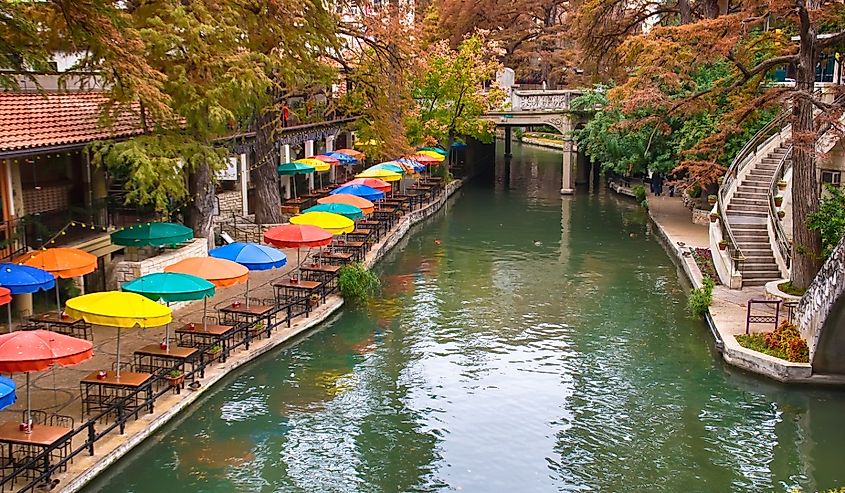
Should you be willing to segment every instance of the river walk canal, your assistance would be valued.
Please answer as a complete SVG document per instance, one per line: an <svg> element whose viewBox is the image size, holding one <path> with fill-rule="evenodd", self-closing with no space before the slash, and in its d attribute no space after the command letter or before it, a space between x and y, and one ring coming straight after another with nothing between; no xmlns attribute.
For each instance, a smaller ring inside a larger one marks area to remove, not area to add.
<svg viewBox="0 0 845 493"><path fill-rule="evenodd" d="M704 324L685 315L686 296L673 263L650 233L646 214L631 201L603 192L560 198L560 156L553 152L517 146L508 184L501 178L471 182L449 206L411 233L378 267L385 293L367 312L346 310L299 344L273 352L229 377L222 386L91 484L86 491L154 493L255 491L302 492L394 492L419 491L518 492L595 491L668 492L787 491L795 485L809 491L845 485L845 393L780 386L725 368L711 352L712 342Z"/></svg>

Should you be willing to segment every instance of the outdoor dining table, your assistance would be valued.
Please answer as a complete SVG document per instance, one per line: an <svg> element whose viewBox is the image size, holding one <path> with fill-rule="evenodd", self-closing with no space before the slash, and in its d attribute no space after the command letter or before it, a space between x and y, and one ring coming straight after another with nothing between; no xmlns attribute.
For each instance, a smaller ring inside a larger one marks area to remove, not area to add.
<svg viewBox="0 0 845 493"><path fill-rule="evenodd" d="M86 414L110 409L114 404L127 397L132 396L126 403L124 410L124 415L135 414L137 419L137 414L144 405L148 406L149 413L153 413L152 384L153 374L145 372L133 372L121 371L119 376L113 371L106 371L104 377L99 377L100 371L94 371L80 381L80 387L82 403L82 411L83 419ZM139 397L141 393L146 394L146 398Z"/></svg>
<svg viewBox="0 0 845 493"><path fill-rule="evenodd" d="M92 335L91 326L80 318L64 315L60 312L56 310L30 316L29 321L34 328L42 328L55 331L63 334L88 340L93 340Z"/></svg>
<svg viewBox="0 0 845 493"><path fill-rule="evenodd" d="M324 283L317 281L313 281L302 279L294 280L287 278L273 284L273 285L278 306L290 303L297 304L303 306L306 317L310 314L311 308L311 299L316 293L324 302L325 298Z"/></svg>
<svg viewBox="0 0 845 493"><path fill-rule="evenodd" d="M244 322L250 326L249 331L254 334L264 332L269 338L271 327L271 315L275 307L273 306L261 304L248 304L237 302L219 309L222 323L238 324ZM260 331L256 326L262 319L264 324ZM249 342L247 339L247 350L249 347Z"/></svg>
<svg viewBox="0 0 845 493"><path fill-rule="evenodd" d="M354 254L347 252L335 252L323 251L318 254L317 257L322 260L327 262L333 265L343 265L351 263L353 259Z"/></svg>
<svg viewBox="0 0 845 493"><path fill-rule="evenodd" d="M395 222L397 218L396 216L397 208L394 207L384 206L374 208L374 211L371 216L376 220L386 223L388 227L392 227Z"/></svg>
<svg viewBox="0 0 845 493"><path fill-rule="evenodd" d="M7 447L9 457L13 457L16 448L22 449L27 455L37 456L45 449L52 448L60 451L65 449L61 445L71 439L73 431L71 427L35 424L29 433L21 430L19 422L5 422L0 425L0 443ZM37 472L46 473L50 467L50 454L44 454L43 463L43 470Z"/></svg>
<svg viewBox="0 0 845 493"><path fill-rule="evenodd" d="M363 261L367 248L366 242L362 241L338 240L332 244L332 249L337 252L343 252L352 253L354 261Z"/></svg>
<svg viewBox="0 0 845 493"><path fill-rule="evenodd" d="M337 290L337 281L341 267L342 266L336 265L309 263L300 268L306 281L316 281L323 284L323 291L324 295L331 293Z"/></svg>
<svg viewBox="0 0 845 493"><path fill-rule="evenodd" d="M230 344L234 337L236 332L236 327L232 325L208 324L205 325L201 323L189 323L175 331L179 339L179 346L190 346L195 347L208 345L219 344L221 349L221 360L225 362Z"/></svg>
<svg viewBox="0 0 845 493"><path fill-rule="evenodd" d="M347 238L352 241L361 241L371 243L370 238L371 240L372 230L369 229L357 228L351 232L346 234Z"/></svg>
<svg viewBox="0 0 845 493"><path fill-rule="evenodd" d="M135 369L139 371L143 371L151 373L162 372L168 372L178 365L178 369L184 373L186 372L185 365L190 363L192 371L197 366L197 360L202 356L197 348L168 345L167 348L162 348L160 344L150 344L134 351L135 361Z"/></svg>
<svg viewBox="0 0 845 493"><path fill-rule="evenodd" d="M365 219L357 221L357 225L371 231L375 233L376 238L376 242L380 241L382 235L382 231L383 225L380 221L372 220L367 220Z"/></svg>

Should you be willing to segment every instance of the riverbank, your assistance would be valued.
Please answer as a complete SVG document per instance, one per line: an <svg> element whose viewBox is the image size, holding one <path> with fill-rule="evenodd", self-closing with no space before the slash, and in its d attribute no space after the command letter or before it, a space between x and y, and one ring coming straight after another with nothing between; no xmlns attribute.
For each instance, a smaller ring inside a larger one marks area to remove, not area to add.
<svg viewBox="0 0 845 493"><path fill-rule="evenodd" d="M155 401L155 412L141 415L136 420L127 422L124 434L113 432L96 441L93 455L79 454L65 472L53 475L62 492L75 492L139 445L207 393L215 391L220 381L233 371L307 333L327 320L343 306L343 299L338 295L331 295L306 318L300 317L293 320L290 327L281 327L267 338L254 340L249 350L240 350L232 352L225 362L207 367L204 377L198 381L202 384L195 390L186 390L179 394L168 393ZM419 209L405 214L397 223L366 255L365 264L371 267L382 258L410 231L411 227L439 211L447 201L463 185L459 179L444 186L444 190L436 199ZM261 285L251 290L251 296L270 297L272 280L268 276ZM67 372L62 379L69 382L57 382L54 375L53 384L66 392L70 384L77 386L79 380L73 372ZM198 304L194 303L174 313L174 318L182 320L196 316ZM214 299L215 305L221 305L242 294L239 290L225 289L218 296L226 300ZM272 277L278 278L286 274L275 272ZM50 389L41 389L41 393L47 393ZM71 398L71 404L78 401Z"/></svg>
<svg viewBox="0 0 845 493"><path fill-rule="evenodd" d="M785 383L817 384L822 385L845 385L845 377L813 374L811 366L806 363L793 363L742 347L736 340L735 336L746 332L746 307L749 300L765 298L764 287L747 287L740 290L733 290L721 285L715 287L707 321L716 340L716 346L725 362L735 367ZM709 249L709 227L692 223L690 212L678 197L648 195L649 213L665 248L677 261L694 289L703 286L703 275L689 251L696 248Z"/></svg>

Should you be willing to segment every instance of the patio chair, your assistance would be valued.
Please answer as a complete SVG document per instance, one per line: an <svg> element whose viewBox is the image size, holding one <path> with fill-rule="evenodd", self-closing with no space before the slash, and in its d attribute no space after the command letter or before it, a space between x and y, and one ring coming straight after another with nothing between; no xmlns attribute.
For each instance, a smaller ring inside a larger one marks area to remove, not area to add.
<svg viewBox="0 0 845 493"><path fill-rule="evenodd" d="M50 452L50 463L56 463L62 460L70 454L72 445L72 440L69 439L56 449ZM64 415L52 414L48 418L50 426L60 426L75 429L75 421L73 417ZM67 471L67 463L64 463L60 469L63 471ZM72 458L69 462L73 463Z"/></svg>
<svg viewBox="0 0 845 493"><path fill-rule="evenodd" d="M31 419L33 424L48 425L48 415L45 411L39 410L30 410ZM24 409L21 413L21 422L24 423L26 422L27 411Z"/></svg>

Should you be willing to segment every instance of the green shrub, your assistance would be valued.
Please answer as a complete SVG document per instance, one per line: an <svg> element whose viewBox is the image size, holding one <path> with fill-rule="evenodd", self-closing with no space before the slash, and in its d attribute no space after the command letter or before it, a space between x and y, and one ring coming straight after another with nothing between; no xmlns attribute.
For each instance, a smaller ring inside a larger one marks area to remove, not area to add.
<svg viewBox="0 0 845 493"><path fill-rule="evenodd" d="M712 302L712 292L715 286L714 281L709 277L705 277L703 280L703 286L700 288L696 288L690 291L688 299L687 309L690 314L695 317L703 317L707 311Z"/></svg>
<svg viewBox="0 0 845 493"><path fill-rule="evenodd" d="M643 185L637 185L632 188L632 191L637 201L641 204L647 199L646 191Z"/></svg>
<svg viewBox="0 0 845 493"><path fill-rule="evenodd" d="M826 187L827 194L821 199L818 211L810 214L808 224L809 228L819 232L821 236L823 249L823 258L829 256L833 249L839 242L845 234L845 192L839 188L828 185Z"/></svg>
<svg viewBox="0 0 845 493"><path fill-rule="evenodd" d="M362 263L354 263L343 267L340 271L338 283L340 291L345 300L353 304L364 304L377 294L380 288L380 279Z"/></svg>

